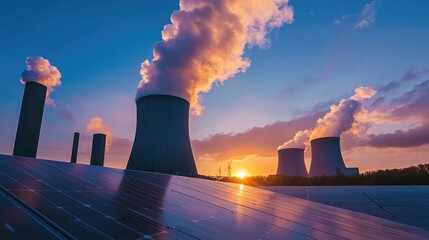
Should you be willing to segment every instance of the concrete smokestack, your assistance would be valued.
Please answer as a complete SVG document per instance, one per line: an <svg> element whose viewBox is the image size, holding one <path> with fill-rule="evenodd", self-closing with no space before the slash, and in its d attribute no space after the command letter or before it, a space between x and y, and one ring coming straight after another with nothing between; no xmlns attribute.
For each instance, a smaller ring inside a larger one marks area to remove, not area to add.
<svg viewBox="0 0 429 240"><path fill-rule="evenodd" d="M311 141L312 156L311 165L309 173L309 177L321 176L325 175L328 176L332 176L340 174L349 175L356 175L357 168L346 168L342 156L340 146L340 137L324 137L322 138L318 138Z"/></svg>
<svg viewBox="0 0 429 240"><path fill-rule="evenodd" d="M300 148L284 148L286 149L282 149L278 150L278 164L277 175L294 176L307 177L308 175L305 165L304 158L304 149Z"/></svg>
<svg viewBox="0 0 429 240"><path fill-rule="evenodd" d="M45 101L47 89L47 87L39 83L30 81L25 83L25 89L21 109L17 131L15 141L13 153L14 156L19 156L36 158L42 121Z"/></svg>
<svg viewBox="0 0 429 240"><path fill-rule="evenodd" d="M189 135L189 102L182 98L168 95L150 95L139 98L136 103L137 107L137 125L135 139L127 167L127 169L177 174L184 175L196 175L197 171L192 152Z"/></svg>
<svg viewBox="0 0 429 240"><path fill-rule="evenodd" d="M103 166L104 164L105 151L106 141L106 135L104 134L94 134L93 137L92 150L91 154L91 158L90 165L94 165Z"/></svg>
<svg viewBox="0 0 429 240"><path fill-rule="evenodd" d="M73 141L73 145L71 157L71 163L75 163L77 162L77 158L79 142L80 133L79 132L75 132L74 135Z"/></svg>

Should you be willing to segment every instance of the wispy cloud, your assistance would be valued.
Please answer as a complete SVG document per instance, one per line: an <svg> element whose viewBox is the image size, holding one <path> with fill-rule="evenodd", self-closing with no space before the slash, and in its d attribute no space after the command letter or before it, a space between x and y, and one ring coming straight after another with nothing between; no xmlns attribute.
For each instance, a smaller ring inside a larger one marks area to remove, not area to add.
<svg viewBox="0 0 429 240"><path fill-rule="evenodd" d="M373 102L370 107L370 109L376 109L388 100L388 98L386 95L396 90L400 90L403 85L409 83L414 82L423 78L429 75L429 68L425 68L421 69L409 68L398 81L391 81L386 84L381 86L377 88L377 90L380 95Z"/></svg>
<svg viewBox="0 0 429 240"><path fill-rule="evenodd" d="M365 143L369 146L380 148L394 147L395 148L403 148L416 147L424 145L429 143L429 125L426 125L418 127L405 131L399 129L392 133L389 133L377 135L370 135L368 141Z"/></svg>
<svg viewBox="0 0 429 240"><path fill-rule="evenodd" d="M348 17L348 15L344 15L340 18L335 20L334 23L337 25L341 25Z"/></svg>
<svg viewBox="0 0 429 240"><path fill-rule="evenodd" d="M360 14L358 22L356 23L354 27L357 28L364 28L369 26L370 24L375 22L376 14L376 10L375 8L376 2L375 0L370 3L366 4L364 8Z"/></svg>
<svg viewBox="0 0 429 240"><path fill-rule="evenodd" d="M405 131L401 129L397 129L395 132L376 135L372 133L364 144L365 145L380 148L392 147L399 148L416 147L427 144L429 143L429 108L427 104L429 101L429 80L415 85L412 90L406 92L401 96L393 99L378 109L369 114L372 121L387 124L391 123L394 124L409 121L413 122L416 127Z"/></svg>
<svg viewBox="0 0 429 240"><path fill-rule="evenodd" d="M429 75L429 68L420 69L410 68L404 74L401 78L400 80L396 81L389 82L389 83L383 86L379 87L378 91L384 93L394 90L400 87L402 85L401 84L421 79L421 78L426 76Z"/></svg>
<svg viewBox="0 0 429 240"><path fill-rule="evenodd" d="M300 79L294 84L287 87L281 90L279 94L280 98L283 98L288 97L296 93L297 88L324 81L329 79L331 76L334 69L334 65L330 65L326 67L325 67L322 72L317 75L311 76L307 76Z"/></svg>
<svg viewBox="0 0 429 240"><path fill-rule="evenodd" d="M292 138L295 132L305 129L313 128L318 118L322 117L322 114L315 114L285 122L278 122L261 127L255 127L244 132L232 134L233 133L221 133L213 135L206 139L192 141L193 150L197 161L214 161L219 162L231 160L244 159L250 155L261 157L275 157L278 146L283 142L285 138Z"/></svg>
<svg viewBox="0 0 429 240"><path fill-rule="evenodd" d="M76 119L74 115L69 106L65 105L57 108L57 112L60 117L72 123L73 123L77 120Z"/></svg>

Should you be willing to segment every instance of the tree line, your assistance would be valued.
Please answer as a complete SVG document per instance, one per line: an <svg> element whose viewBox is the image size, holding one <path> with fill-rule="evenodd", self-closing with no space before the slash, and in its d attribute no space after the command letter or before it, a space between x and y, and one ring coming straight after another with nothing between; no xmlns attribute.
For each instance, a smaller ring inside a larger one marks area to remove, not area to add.
<svg viewBox="0 0 429 240"><path fill-rule="evenodd" d="M317 186L340 185L425 185L429 184L429 164L419 164L421 165L398 169L389 169L364 172L357 176L345 176L341 174L334 176L306 177L299 177L279 175L261 176L253 176L242 179L235 177L227 177L217 178L221 181L232 182L255 186Z"/></svg>

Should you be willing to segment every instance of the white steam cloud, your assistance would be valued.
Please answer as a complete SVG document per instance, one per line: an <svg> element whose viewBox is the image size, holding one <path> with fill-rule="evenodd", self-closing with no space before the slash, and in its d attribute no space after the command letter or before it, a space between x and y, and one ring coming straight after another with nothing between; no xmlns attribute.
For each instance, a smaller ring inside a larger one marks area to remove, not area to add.
<svg viewBox="0 0 429 240"><path fill-rule="evenodd" d="M306 149L309 145L309 140L324 137L339 137L343 132L351 130L355 134L361 133L366 123L366 110L363 106L364 100L373 97L377 92L376 90L370 87L360 87L355 90L355 94L349 98L341 100L338 105L332 105L329 113L328 113L317 121L315 129L311 130L298 131L295 135L294 138L286 142L282 145L278 147L278 149L295 148L301 148Z"/></svg>
<svg viewBox="0 0 429 240"><path fill-rule="evenodd" d="M294 138L286 142L282 145L278 147L278 150L290 148L298 148L305 149L308 147L310 138L311 132L310 130L305 130L303 131L299 131L295 134Z"/></svg>
<svg viewBox="0 0 429 240"><path fill-rule="evenodd" d="M293 10L288 4L288 0L180 0L180 10L174 12L171 16L171 24L165 26L162 32L162 41L155 43L153 51L153 57L151 61L147 60L142 63L140 72L143 77L138 86L137 99L146 95L161 94L174 95L188 100L191 105L192 112L197 115L203 111L200 93L209 91L215 81L221 83L239 72L244 72L250 65L250 59L243 57L245 48L254 46L265 47L269 46L270 42L266 35L273 29L280 27L285 23L291 23L293 19Z"/></svg>
<svg viewBox="0 0 429 240"><path fill-rule="evenodd" d="M316 127L313 131L311 135L311 139L314 139L322 137L338 137L344 132L350 129L355 121L355 116L364 110L362 106L363 104L363 100L368 99L375 95L377 91L370 87L360 87L355 90L355 94L348 99L342 99L338 105L332 105L329 112L322 118L317 121Z"/></svg>
<svg viewBox="0 0 429 240"><path fill-rule="evenodd" d="M29 81L37 82L46 86L47 88L47 93L45 103L49 105L55 106L55 102L50 98L50 94L54 91L54 87L62 85L60 80L61 74L56 67L51 65L49 61L42 57L38 56L36 57L27 57L26 61L27 69L22 72L20 81L24 84Z"/></svg>

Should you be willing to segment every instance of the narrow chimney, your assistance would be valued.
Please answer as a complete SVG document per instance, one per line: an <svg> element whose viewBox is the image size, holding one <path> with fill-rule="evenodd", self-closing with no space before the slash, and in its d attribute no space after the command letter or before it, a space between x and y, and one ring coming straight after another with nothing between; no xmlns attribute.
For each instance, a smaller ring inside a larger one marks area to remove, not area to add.
<svg viewBox="0 0 429 240"><path fill-rule="evenodd" d="M30 81L26 82L19 120L15 141L13 153L14 156L19 156L36 158L39 139L43 115L45 99L46 97L47 87L39 83Z"/></svg>
<svg viewBox="0 0 429 240"><path fill-rule="evenodd" d="M79 142L80 133L79 132L75 132L74 135L73 141L73 145L71 157L71 163L77 163L77 158Z"/></svg>
<svg viewBox="0 0 429 240"><path fill-rule="evenodd" d="M94 165L103 166L104 164L105 149L106 141L106 135L104 134L94 134L93 137L92 150L91 154L91 158L90 165Z"/></svg>

